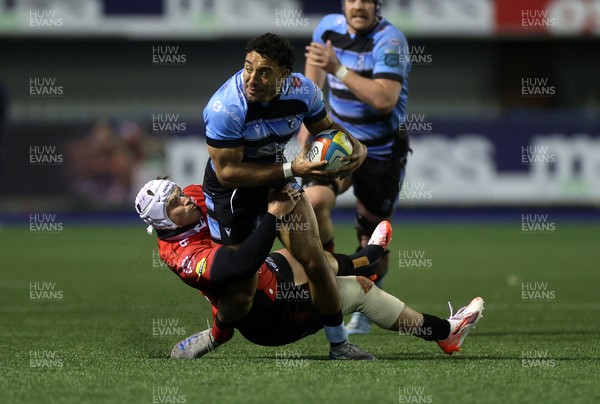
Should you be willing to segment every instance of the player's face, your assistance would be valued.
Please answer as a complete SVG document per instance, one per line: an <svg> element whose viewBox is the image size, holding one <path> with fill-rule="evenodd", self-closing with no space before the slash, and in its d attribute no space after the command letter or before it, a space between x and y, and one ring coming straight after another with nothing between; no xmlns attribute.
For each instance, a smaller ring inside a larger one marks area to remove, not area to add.
<svg viewBox="0 0 600 404"><path fill-rule="evenodd" d="M253 51L245 55L243 79L244 79L245 94L249 102L260 102L269 101L276 97L278 91L281 86L283 78L289 74L289 70L283 69L274 61L268 57L264 57L255 51Z"/></svg>
<svg viewBox="0 0 600 404"><path fill-rule="evenodd" d="M167 214L171 221L179 227L183 227L200 221L201 216L201 212L198 206L186 195L182 191L178 186L174 190L167 203Z"/></svg>
<svg viewBox="0 0 600 404"><path fill-rule="evenodd" d="M375 2L372 0L345 0L344 6L346 19L348 24L348 29L350 33L355 34L359 32L365 31L372 27L375 22Z"/></svg>

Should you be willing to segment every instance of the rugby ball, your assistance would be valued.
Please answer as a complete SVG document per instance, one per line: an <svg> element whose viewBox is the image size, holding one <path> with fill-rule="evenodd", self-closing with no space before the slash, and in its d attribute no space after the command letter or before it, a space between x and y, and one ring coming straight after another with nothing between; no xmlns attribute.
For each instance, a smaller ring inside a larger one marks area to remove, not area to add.
<svg viewBox="0 0 600 404"><path fill-rule="evenodd" d="M308 159L312 162L328 161L326 168L329 169L336 169L348 164L348 161L341 161L342 158L351 154L352 154L353 148L345 133L335 129L330 129L320 133L313 138L308 154Z"/></svg>

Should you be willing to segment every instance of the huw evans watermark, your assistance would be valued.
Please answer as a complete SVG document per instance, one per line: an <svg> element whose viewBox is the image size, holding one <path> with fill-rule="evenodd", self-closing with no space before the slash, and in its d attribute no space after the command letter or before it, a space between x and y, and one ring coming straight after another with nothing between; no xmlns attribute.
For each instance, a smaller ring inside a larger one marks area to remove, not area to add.
<svg viewBox="0 0 600 404"><path fill-rule="evenodd" d="M62 85L59 84L56 77L29 77L29 93L30 97L37 98L58 98L63 97L64 93L64 89Z"/></svg>
<svg viewBox="0 0 600 404"><path fill-rule="evenodd" d="M550 290L548 282L522 282L521 289L521 295L522 301L547 302L554 301L556 298L556 294L555 290Z"/></svg>
<svg viewBox="0 0 600 404"><path fill-rule="evenodd" d="M416 114L412 113L406 115L404 123L407 131L411 134L427 134L432 133L433 129L432 122L427 121L425 114Z"/></svg>
<svg viewBox="0 0 600 404"><path fill-rule="evenodd" d="M158 113L152 115L152 133L157 134L164 134L168 135L181 134L185 134L187 131L187 123L180 120L179 114L164 114Z"/></svg>
<svg viewBox="0 0 600 404"><path fill-rule="evenodd" d="M549 214L521 214L521 229L522 233L533 234L550 234L556 231L556 223L549 221Z"/></svg>
<svg viewBox="0 0 600 404"><path fill-rule="evenodd" d="M277 218L276 229L279 232L283 231L286 232L308 232L310 229L310 223L305 219L303 215L299 214L290 213L290 214L283 215Z"/></svg>
<svg viewBox="0 0 600 404"><path fill-rule="evenodd" d="M303 16L303 11L300 9L279 9L275 11L275 27L294 28L304 28L309 26L309 18Z"/></svg>
<svg viewBox="0 0 600 404"><path fill-rule="evenodd" d="M431 336L433 333L432 327L422 327L423 319L399 319L399 335L406 335L411 336L424 337Z"/></svg>
<svg viewBox="0 0 600 404"><path fill-rule="evenodd" d="M533 146L521 146L521 160L523 165L533 165L535 164L548 165L552 164L556 162L556 154L550 152L548 146L543 146L535 145Z"/></svg>
<svg viewBox="0 0 600 404"><path fill-rule="evenodd" d="M432 259L427 257L426 256L425 250L399 250L399 268L404 269L428 269L432 268Z"/></svg>
<svg viewBox="0 0 600 404"><path fill-rule="evenodd" d="M30 368L45 368L49 369L62 368L64 364L63 360L60 356L57 351L47 350L42 350L40 351L34 350L29 352L29 364Z"/></svg>
<svg viewBox="0 0 600 404"><path fill-rule="evenodd" d="M534 77L532 78L521 78L521 88L522 90L521 95L524 97L556 97L556 87L549 84L549 78L540 78Z"/></svg>
<svg viewBox="0 0 600 404"><path fill-rule="evenodd" d="M305 286L301 285L297 285L293 282L282 282L277 284L276 299L283 301L296 301L294 302L309 301L310 299L309 290Z"/></svg>
<svg viewBox="0 0 600 404"><path fill-rule="evenodd" d="M427 189L425 182L420 182L406 181L401 184L401 189L399 194L399 198L405 200L433 200L433 194L431 190Z"/></svg>
<svg viewBox="0 0 600 404"><path fill-rule="evenodd" d="M58 15L57 10L34 9L29 11L29 24L30 28L59 28L63 27L64 23L63 18Z"/></svg>
<svg viewBox="0 0 600 404"><path fill-rule="evenodd" d="M521 366L524 368L552 368L556 366L556 362L555 359L551 358L547 350L523 350L521 357Z"/></svg>
<svg viewBox="0 0 600 404"><path fill-rule="evenodd" d="M30 233L41 234L57 234L62 233L64 228L63 223L58 221L56 214L48 214L44 213L42 214L30 214L30 220L29 227Z"/></svg>
<svg viewBox="0 0 600 404"><path fill-rule="evenodd" d="M64 157L62 153L57 153L57 146L37 145L30 145L29 148L29 165L43 166L62 165L64 160Z"/></svg>
<svg viewBox="0 0 600 404"><path fill-rule="evenodd" d="M432 395L430 394L426 394L425 386L401 386L398 393L399 399L399 404L422 403L428 404L433 402Z"/></svg>
<svg viewBox="0 0 600 404"><path fill-rule="evenodd" d="M154 337L173 336L186 336L187 334L186 328L179 326L179 318L154 318L152 321L152 334Z"/></svg>
<svg viewBox="0 0 600 404"><path fill-rule="evenodd" d="M426 52L425 46L412 46L404 45L399 47L399 58L400 64L404 64L409 63L413 66L427 66L432 65L433 61L433 54Z"/></svg>
<svg viewBox="0 0 600 404"><path fill-rule="evenodd" d="M284 349L282 350L277 350L275 354L275 366L281 368L291 368L306 367L309 365L309 361L307 359L301 358L301 351L296 349Z"/></svg>
<svg viewBox="0 0 600 404"><path fill-rule="evenodd" d="M187 64L187 55L181 52L180 47L175 45L156 45L152 47L152 64L160 66L179 66Z"/></svg>
<svg viewBox="0 0 600 404"><path fill-rule="evenodd" d="M535 29L544 28L548 29L556 27L556 22L555 18L549 18L549 10L530 9L521 10L521 26L525 29Z"/></svg>
<svg viewBox="0 0 600 404"><path fill-rule="evenodd" d="M56 288L56 282L42 281L44 282L30 282L29 287L29 297L30 301L62 301L64 296L63 291Z"/></svg>
<svg viewBox="0 0 600 404"><path fill-rule="evenodd" d="M172 404L176 403L179 404L183 404L187 402L186 395L179 394L179 387L173 386L154 386L152 390L152 404L158 404L167 403Z"/></svg>

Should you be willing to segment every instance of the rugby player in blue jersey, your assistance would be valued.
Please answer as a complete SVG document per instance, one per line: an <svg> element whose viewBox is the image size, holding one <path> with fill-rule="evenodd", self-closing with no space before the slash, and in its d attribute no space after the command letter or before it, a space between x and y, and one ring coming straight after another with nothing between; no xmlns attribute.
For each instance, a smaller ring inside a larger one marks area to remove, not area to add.
<svg viewBox="0 0 600 404"><path fill-rule="evenodd" d="M357 201L356 228L360 246L365 246L372 231L382 220L391 220L403 181L406 162L409 149L408 138L404 125L408 95L408 75L411 66L407 56L407 41L404 34L381 16L382 0L342 0L342 14L333 14L325 16L316 27L311 44L306 47L306 58L305 75L322 88L327 78L329 89L329 100L334 122L341 124L368 148L368 156L362 165L348 177L341 180L315 178L304 182L306 194L314 208L320 229L320 236L325 250L333 251L334 227L331 218L331 210L335 204L336 196L345 191L352 185ZM349 333L364 334L370 332L370 321L364 316L356 312L347 326ZM388 267L388 257L380 261L377 271L378 279L376 283L380 288ZM299 136L300 142L305 142L309 133L303 130Z"/></svg>
<svg viewBox="0 0 600 404"><path fill-rule="evenodd" d="M322 93L316 85L301 74L293 73L294 51L289 42L273 34L266 34L247 42L243 68L218 89L209 101L204 111L207 142L210 158L206 168L203 187L208 213L208 225L214 242L235 248L251 235L266 212L268 189L282 189L286 184L301 189L293 177L312 177L323 181L340 176L346 176L359 167L366 157L366 148L340 126L332 121L325 107ZM294 221L279 227L280 240L303 266L311 283L310 293L314 305L322 316L325 333L331 345L330 356L335 359L373 359L370 355L348 341L334 277L322 249L316 218L306 196L302 193L300 201L285 221ZM353 145L353 154L347 157L348 165L335 170L324 170L326 162L312 163L306 157L307 145L292 162L287 162L283 154L284 146L298 131L303 123L312 135L333 127L346 133ZM216 325L224 330L232 330L232 324L245 316L250 310L258 278L254 277L229 285L230 290L237 290L237 298L229 300L234 306L225 311L231 314L225 318L218 318Z"/></svg>

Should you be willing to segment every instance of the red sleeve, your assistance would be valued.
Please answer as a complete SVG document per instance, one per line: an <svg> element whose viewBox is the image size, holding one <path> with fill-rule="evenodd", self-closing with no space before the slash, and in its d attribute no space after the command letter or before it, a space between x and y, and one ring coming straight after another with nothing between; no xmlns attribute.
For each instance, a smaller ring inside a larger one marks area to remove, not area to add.
<svg viewBox="0 0 600 404"><path fill-rule="evenodd" d="M180 241L158 241L160 256L170 269L180 277L180 279L190 286L205 293L209 287L212 262L216 253L222 246L210 246L202 236L199 234Z"/></svg>

